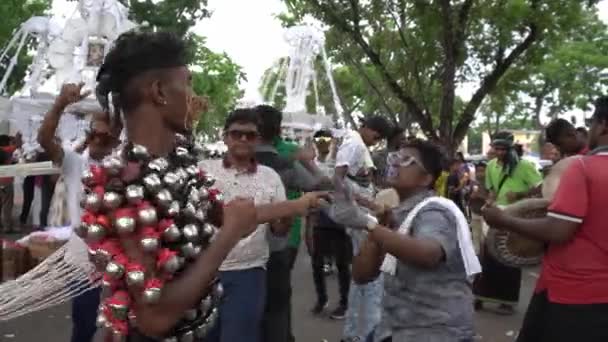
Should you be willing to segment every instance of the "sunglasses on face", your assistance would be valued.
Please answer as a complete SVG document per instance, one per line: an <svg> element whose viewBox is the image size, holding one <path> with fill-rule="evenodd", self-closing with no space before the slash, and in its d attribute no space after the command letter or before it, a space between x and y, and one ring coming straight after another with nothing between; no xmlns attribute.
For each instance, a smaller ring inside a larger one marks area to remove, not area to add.
<svg viewBox="0 0 608 342"><path fill-rule="evenodd" d="M318 138L314 138L314 141L318 143L330 143L332 140L332 138L328 137L316 137Z"/></svg>
<svg viewBox="0 0 608 342"><path fill-rule="evenodd" d="M427 172L423 164L413 156L405 155L398 152L393 152L388 154L387 161L388 165L395 168L400 167L408 167L412 165L415 165L425 172Z"/></svg>
<svg viewBox="0 0 608 342"><path fill-rule="evenodd" d="M234 130L230 130L226 132L227 137L228 136L234 140L243 140L243 138L248 141L253 141L257 139L259 135L260 134L256 131Z"/></svg>

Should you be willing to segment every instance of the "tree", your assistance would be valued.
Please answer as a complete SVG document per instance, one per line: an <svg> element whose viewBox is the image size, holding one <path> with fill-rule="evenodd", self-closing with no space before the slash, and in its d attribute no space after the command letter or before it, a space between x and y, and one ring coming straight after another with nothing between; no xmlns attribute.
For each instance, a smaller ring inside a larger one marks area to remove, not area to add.
<svg viewBox="0 0 608 342"><path fill-rule="evenodd" d="M210 12L206 8L207 4L207 0L118 0L129 8L132 18L137 22L142 23L147 22L153 29L160 29L171 30L183 36L199 21L210 16Z"/></svg>
<svg viewBox="0 0 608 342"><path fill-rule="evenodd" d="M563 113L575 109L586 110L594 98L604 93L608 84L608 78L604 71L608 68L608 27L592 12L587 12L585 28L573 33L571 37L567 37L561 45L544 55L540 63L531 63L526 67L517 66L508 72L503 81L505 91L492 97L492 102L502 102L502 111L508 115L518 114L529 118L533 128L538 129L542 128L541 114L545 114L550 118L554 118Z"/></svg>
<svg viewBox="0 0 608 342"><path fill-rule="evenodd" d="M232 110L243 93L239 86L240 81L246 78L240 66L234 63L230 57L224 53L215 53L205 46L205 38L189 31L197 22L210 16L210 12L206 8L207 0L119 0L124 4L129 6L132 19L140 23L147 22L150 29L172 31L187 38L194 55L194 64L192 69L193 87L196 94L207 98L209 105L209 112L202 113L196 128L208 138L212 139L216 138L228 113Z"/></svg>
<svg viewBox="0 0 608 342"><path fill-rule="evenodd" d="M214 53L205 46L203 37L197 36L191 37L195 47L195 64L193 68L193 88L196 94L204 96L209 100L209 109L207 113L202 114L198 124L198 130L210 138L217 138L225 120L228 114L235 106L238 99L242 97L243 93L239 86L240 80L245 80L245 76L241 70L241 67L236 64L225 54Z"/></svg>
<svg viewBox="0 0 608 342"><path fill-rule="evenodd" d="M50 7L50 0L32 0L28 1L18 0L2 0L0 3L0 11L3 15L3 19L0 23L0 42L3 48L7 45L13 35L23 22L29 19L30 17L43 15ZM27 70L32 60L31 56L24 52L35 43L33 39L28 42L19 57L18 62L9 79L7 84L6 91L7 95L11 95L23 86ZM15 51L12 51L5 60L0 61L0 75L3 75L10 62L9 58L12 57Z"/></svg>
<svg viewBox="0 0 608 342"><path fill-rule="evenodd" d="M499 89L501 80L512 67L529 65L528 54L534 53L537 61L575 32L584 30L586 15L597 1L519 0L372 0L368 1L348 0L285 0L289 14L295 20L301 20L309 16L319 20L328 27L327 44L334 62L351 66L372 66L383 85L402 105L427 137L441 143L453 151L463 139L484 99ZM460 101L455 90L465 84L475 84L476 88L468 101ZM364 77L365 69L359 68L359 73Z"/></svg>

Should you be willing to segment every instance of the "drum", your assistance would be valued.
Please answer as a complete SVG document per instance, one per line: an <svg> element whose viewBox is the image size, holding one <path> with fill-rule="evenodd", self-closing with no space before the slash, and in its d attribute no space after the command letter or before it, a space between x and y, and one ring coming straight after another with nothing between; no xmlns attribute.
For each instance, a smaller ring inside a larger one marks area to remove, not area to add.
<svg viewBox="0 0 608 342"><path fill-rule="evenodd" d="M541 262L544 251L544 243L523 236L514 232L502 230L490 227L487 232L486 243L488 252L498 261L508 266L515 267L535 266ZM508 214L516 217L525 218L540 218L546 215L548 206L550 202L545 199L535 199L526 199L505 207L502 209Z"/></svg>
<svg viewBox="0 0 608 342"><path fill-rule="evenodd" d="M517 267L535 266L541 262L545 247L543 242L527 238L519 234L489 227L486 238L486 244L491 255L500 262L508 266ZM552 166L550 172L544 179L542 189L543 198L536 198L526 199L504 207L503 210L510 215L523 218L541 218L545 216L549 205L559 185L560 178L571 162L580 157L574 156L562 160Z"/></svg>

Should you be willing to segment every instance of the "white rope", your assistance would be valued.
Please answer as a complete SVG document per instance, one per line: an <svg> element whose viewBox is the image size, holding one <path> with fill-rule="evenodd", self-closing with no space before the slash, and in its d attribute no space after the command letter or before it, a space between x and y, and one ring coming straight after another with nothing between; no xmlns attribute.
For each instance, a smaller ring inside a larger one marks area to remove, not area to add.
<svg viewBox="0 0 608 342"><path fill-rule="evenodd" d="M81 294L100 286L100 275L96 273L94 265L88 260L88 247L77 235L73 235L67 243L33 269L15 280L0 284L0 321L6 321L64 303Z"/></svg>

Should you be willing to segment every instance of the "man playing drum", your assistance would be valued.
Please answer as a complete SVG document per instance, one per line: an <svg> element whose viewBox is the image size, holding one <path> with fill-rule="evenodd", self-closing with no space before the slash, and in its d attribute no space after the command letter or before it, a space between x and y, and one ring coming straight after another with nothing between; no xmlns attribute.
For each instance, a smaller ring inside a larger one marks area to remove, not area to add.
<svg viewBox="0 0 608 342"><path fill-rule="evenodd" d="M593 150L587 155L573 160L567 167L545 217L533 219L516 218L491 205L486 206L483 211L485 220L492 226L514 232L550 244L543 260L541 274L524 320L517 342L562 342L578 340L588 342L608 341L608 233L606 229L605 205L608 201L608 175L605 171L608 167L608 96L597 101L589 138L589 147Z"/></svg>

